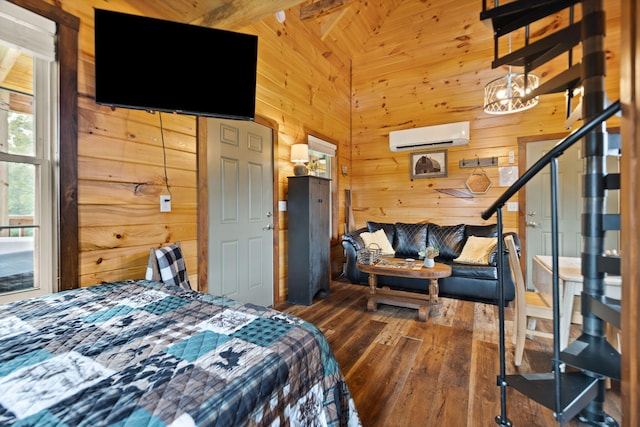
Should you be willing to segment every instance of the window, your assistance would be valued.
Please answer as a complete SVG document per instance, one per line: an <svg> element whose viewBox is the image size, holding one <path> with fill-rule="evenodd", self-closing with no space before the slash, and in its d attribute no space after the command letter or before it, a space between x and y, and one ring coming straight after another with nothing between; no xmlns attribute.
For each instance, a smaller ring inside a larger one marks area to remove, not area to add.
<svg viewBox="0 0 640 427"><path fill-rule="evenodd" d="M308 166L310 174L323 177L330 179L334 179L332 167L332 161L336 154L336 145L312 135L308 135L309 162L309 166Z"/></svg>
<svg viewBox="0 0 640 427"><path fill-rule="evenodd" d="M337 187L336 179L336 175L333 164L336 153L336 145L312 135L308 135L309 162L308 164L309 174L330 179L330 191L331 195L330 202L330 214L331 234L330 238L334 237L337 238L337 213L335 209L337 205L336 200L336 191Z"/></svg>
<svg viewBox="0 0 640 427"><path fill-rule="evenodd" d="M50 293L54 290L57 240L56 236L57 212L55 200L57 175L56 160L57 146L56 142L57 98L57 68L54 58L55 26L53 22L10 3L2 2L0 6L0 55L5 71L0 77L0 293L0 303Z"/></svg>

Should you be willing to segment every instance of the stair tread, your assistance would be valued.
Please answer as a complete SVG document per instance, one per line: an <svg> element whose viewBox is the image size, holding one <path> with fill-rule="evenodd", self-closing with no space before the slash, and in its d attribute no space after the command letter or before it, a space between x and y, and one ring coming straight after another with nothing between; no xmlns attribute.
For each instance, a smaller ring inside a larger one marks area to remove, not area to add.
<svg viewBox="0 0 640 427"><path fill-rule="evenodd" d="M518 0L480 12L480 20L491 20L494 30L494 34L498 37L509 33L517 29L578 3L579 0Z"/></svg>
<svg viewBox="0 0 640 427"><path fill-rule="evenodd" d="M529 71L533 70L559 55L567 51L578 44L581 38L581 22L573 24L546 37L512 52L492 62L492 68L496 68L502 65L523 66Z"/></svg>
<svg viewBox="0 0 640 427"><path fill-rule="evenodd" d="M605 377L620 380L621 376L620 365L620 353L608 342L604 336L600 337L584 334L571 343L566 349L562 351L560 357L561 361L570 366Z"/></svg>
<svg viewBox="0 0 640 427"><path fill-rule="evenodd" d="M588 376L580 372L559 373L560 385L560 402L561 408L556 408L555 389L555 378L554 373L540 373L516 375L506 375L506 381L510 386L544 406L556 412L556 419L562 423L566 422L573 418L597 396L597 379Z"/></svg>
<svg viewBox="0 0 640 427"><path fill-rule="evenodd" d="M617 276L621 276L621 261L620 256L612 255L602 255L597 257L596 264L597 271L603 273L607 273L611 275ZM619 215L618 213L614 215Z"/></svg>
<svg viewBox="0 0 640 427"><path fill-rule="evenodd" d="M610 173L605 176L605 188L609 190L619 190L620 188L621 181L620 180L621 174L619 173Z"/></svg>
<svg viewBox="0 0 640 427"><path fill-rule="evenodd" d="M566 70L555 76L551 79L543 83L537 88L522 98L525 102L530 99L541 95L566 91L568 89L572 89L577 87L582 78L582 65L578 63Z"/></svg>
<svg viewBox="0 0 640 427"><path fill-rule="evenodd" d="M621 300L605 296L595 297L588 294L584 294L583 298L587 298L587 306L591 313L601 319L618 329L621 329Z"/></svg>
<svg viewBox="0 0 640 427"><path fill-rule="evenodd" d="M606 232L612 230L617 231L621 229L621 215L618 213L609 213L607 214L603 214L603 228Z"/></svg>

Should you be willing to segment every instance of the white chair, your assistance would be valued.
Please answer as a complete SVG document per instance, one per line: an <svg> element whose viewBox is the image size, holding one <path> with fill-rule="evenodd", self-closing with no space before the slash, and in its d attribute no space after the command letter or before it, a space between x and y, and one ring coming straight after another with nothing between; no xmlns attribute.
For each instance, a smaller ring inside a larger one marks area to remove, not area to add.
<svg viewBox="0 0 640 427"><path fill-rule="evenodd" d="M523 356L525 340L527 335L553 339L553 334L536 330L535 321L538 319L553 320L553 310L545 301L539 293L535 291L527 291L526 285L520 265L518 254L513 237L509 235L505 237L506 246L509 253L509 262L513 275L516 286L515 311L515 317L513 331L513 341L515 345L514 366L520 366Z"/></svg>
<svg viewBox="0 0 640 427"><path fill-rule="evenodd" d="M174 244L168 245L157 249L151 248L145 278L147 280L159 281L166 284L176 285L188 290L192 290L188 277L184 260L179 241Z"/></svg>

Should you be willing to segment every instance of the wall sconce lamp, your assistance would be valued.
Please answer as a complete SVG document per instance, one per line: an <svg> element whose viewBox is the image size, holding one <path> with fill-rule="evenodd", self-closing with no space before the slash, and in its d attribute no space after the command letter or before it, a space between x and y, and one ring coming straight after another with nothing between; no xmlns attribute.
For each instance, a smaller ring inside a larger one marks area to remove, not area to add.
<svg viewBox="0 0 640 427"><path fill-rule="evenodd" d="M308 148L308 144L293 144L291 147L291 161L295 163L294 170L294 176L302 176L307 175L307 168L304 163L309 162Z"/></svg>

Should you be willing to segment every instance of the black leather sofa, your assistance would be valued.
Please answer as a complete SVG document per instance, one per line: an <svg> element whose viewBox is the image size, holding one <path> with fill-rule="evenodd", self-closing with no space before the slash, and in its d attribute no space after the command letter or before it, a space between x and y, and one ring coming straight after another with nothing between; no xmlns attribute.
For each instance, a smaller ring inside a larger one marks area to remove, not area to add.
<svg viewBox="0 0 640 427"><path fill-rule="evenodd" d="M499 298L497 259L497 247L490 255L488 265L464 264L452 261L459 257L469 236L488 237L497 237L497 225L459 225L443 226L433 223L420 223L416 224L367 222L367 226L343 235L342 244L345 249L346 260L345 273L350 282L356 284L368 284L368 274L360 271L356 268L357 252L365 247L361 236L362 232L373 232L383 229L395 252L395 257L419 259L418 252L422 246L433 246L439 248L439 256L435 258L436 262L446 263L452 267L452 276L439 279L439 296L493 304L498 304ZM393 289L406 290L428 294L429 280L379 275L378 286L387 286ZM504 244L503 260L505 269L504 288L504 298L507 303L515 299L515 284L509 266L508 253ZM516 233L510 232L504 235L513 235L518 251L520 251L520 242Z"/></svg>

